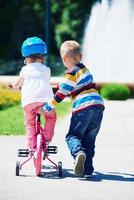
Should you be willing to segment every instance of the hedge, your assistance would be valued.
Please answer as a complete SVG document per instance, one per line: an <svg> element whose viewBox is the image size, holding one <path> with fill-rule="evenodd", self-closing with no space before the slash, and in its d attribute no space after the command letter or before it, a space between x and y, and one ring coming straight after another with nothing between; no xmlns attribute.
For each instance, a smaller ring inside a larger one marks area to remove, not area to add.
<svg viewBox="0 0 134 200"><path fill-rule="evenodd" d="M8 89L9 88L5 88L2 86L0 86L0 110L4 109L10 106L12 106L20 102L21 96L20 97L20 92Z"/></svg>
<svg viewBox="0 0 134 200"><path fill-rule="evenodd" d="M111 83L104 85L100 90L100 94L101 94L103 98L110 100L125 100L129 98L131 94L130 91L130 90L126 85L118 83Z"/></svg>

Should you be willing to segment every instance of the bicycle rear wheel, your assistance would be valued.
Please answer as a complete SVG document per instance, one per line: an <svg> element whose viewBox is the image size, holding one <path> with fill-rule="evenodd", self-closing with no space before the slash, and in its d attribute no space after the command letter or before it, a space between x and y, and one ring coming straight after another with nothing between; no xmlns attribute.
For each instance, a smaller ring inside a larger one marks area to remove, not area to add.
<svg viewBox="0 0 134 200"><path fill-rule="evenodd" d="M33 160L36 172L36 175L39 176L41 172L42 164L42 136L43 135L39 134L37 136L37 146L34 157L33 156Z"/></svg>

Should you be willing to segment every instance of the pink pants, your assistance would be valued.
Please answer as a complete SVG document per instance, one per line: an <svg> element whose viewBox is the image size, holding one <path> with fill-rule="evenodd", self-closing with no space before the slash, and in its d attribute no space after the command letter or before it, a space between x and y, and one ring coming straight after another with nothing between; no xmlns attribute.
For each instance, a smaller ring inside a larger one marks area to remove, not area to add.
<svg viewBox="0 0 134 200"><path fill-rule="evenodd" d="M43 103L33 103L29 104L26 106L25 106L23 110L24 110L25 121L25 125L27 133L28 145L30 147L32 146L32 142L33 136L34 136L36 132L35 131L35 126L36 114L39 108L43 106L44 105L44 101ZM51 112L47 113L45 113L44 118L45 119L44 134L45 138L48 143L51 141L54 134L54 129L56 121L56 113L53 109Z"/></svg>

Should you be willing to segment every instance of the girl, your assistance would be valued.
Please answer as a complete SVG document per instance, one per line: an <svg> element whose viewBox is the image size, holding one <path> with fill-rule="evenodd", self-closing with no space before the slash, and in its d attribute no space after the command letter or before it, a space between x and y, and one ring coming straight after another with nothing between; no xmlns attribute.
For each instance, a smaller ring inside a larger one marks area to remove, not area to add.
<svg viewBox="0 0 134 200"><path fill-rule="evenodd" d="M20 88L21 86L21 100L25 118L25 125L27 133L28 144L28 148L32 148L32 141L33 137L35 134L35 127L36 113L38 112L39 108L43 106L45 102L49 101L53 96L53 92L50 83L50 70L44 63L43 65L44 60L44 56L47 52L47 47L44 41L41 39L37 37L30 37L25 40L22 45L21 51L22 55L25 59L24 63L26 64L26 65L22 67L18 80L10 85L14 88ZM51 141L54 134L54 130L56 119L56 114L54 110L53 111L44 115L45 121L46 121L44 129L44 133L47 144Z"/></svg>

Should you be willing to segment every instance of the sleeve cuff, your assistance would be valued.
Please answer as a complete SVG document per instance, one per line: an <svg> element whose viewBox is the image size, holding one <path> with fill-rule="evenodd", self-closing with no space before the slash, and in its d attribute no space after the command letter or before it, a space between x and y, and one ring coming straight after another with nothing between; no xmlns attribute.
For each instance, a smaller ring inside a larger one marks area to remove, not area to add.
<svg viewBox="0 0 134 200"><path fill-rule="evenodd" d="M49 103L45 104L43 107L43 109L45 112L49 112L53 109L47 104Z"/></svg>

